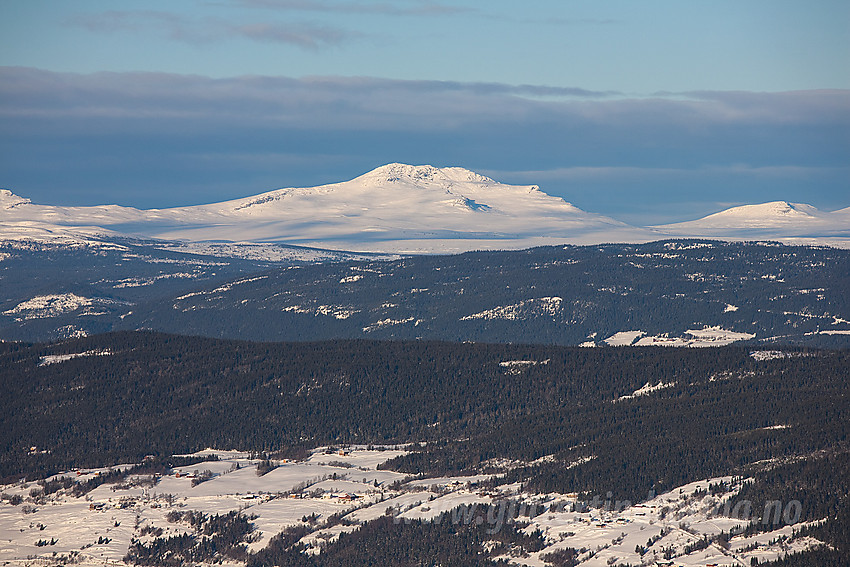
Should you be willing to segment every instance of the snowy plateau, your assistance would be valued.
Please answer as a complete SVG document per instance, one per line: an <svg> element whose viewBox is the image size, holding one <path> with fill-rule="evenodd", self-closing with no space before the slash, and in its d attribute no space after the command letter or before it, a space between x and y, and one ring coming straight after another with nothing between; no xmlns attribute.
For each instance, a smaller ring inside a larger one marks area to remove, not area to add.
<svg viewBox="0 0 850 567"><path fill-rule="evenodd" d="M609 242L641 243L667 238L705 237L734 240L775 240L793 244L850 245L850 208L825 213L809 205L777 202L737 207L694 221L650 227L634 227L608 217L584 211L558 197L548 195L537 186L508 186L463 168L404 165L396 163L383 166L349 181L308 188L287 188L220 203L165 209L144 210L116 205L66 207L36 204L7 190L0 190L0 240L34 240L46 242L85 243L120 235L192 243L241 243L245 253L260 254L258 245L282 244L321 249L402 254L455 253L473 250L516 249L564 243L582 245Z"/></svg>

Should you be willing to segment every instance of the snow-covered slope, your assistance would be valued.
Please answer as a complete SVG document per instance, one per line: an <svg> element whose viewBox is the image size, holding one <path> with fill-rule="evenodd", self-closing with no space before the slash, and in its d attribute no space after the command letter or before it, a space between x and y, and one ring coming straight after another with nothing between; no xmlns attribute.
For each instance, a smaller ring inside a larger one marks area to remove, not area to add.
<svg viewBox="0 0 850 567"><path fill-rule="evenodd" d="M68 207L36 205L5 190L0 199L0 228L4 233L48 231L63 233L81 226L98 227L136 236L195 241L274 242L334 249L391 252L455 252L476 249L507 249L559 243L594 243L606 241L647 241L655 238L652 233L600 215L585 212L559 198L548 195L535 186L509 186L464 169L390 164L376 169L350 181L317 187L281 189L251 197L213 204L178 208L143 210L120 206Z"/></svg>
<svg viewBox="0 0 850 567"><path fill-rule="evenodd" d="M776 201L760 204L734 207L697 220L653 227L658 230L670 235L678 235L730 238L772 239L802 241L813 240L825 243L837 243L850 241L850 207L827 213L807 204Z"/></svg>
<svg viewBox="0 0 850 567"><path fill-rule="evenodd" d="M509 186L462 168L441 168L396 163L382 166L350 181L309 188L287 188L226 202L177 208L143 210L115 205L76 207L38 205L7 190L0 190L0 239L82 242L94 235L117 235L197 242L213 241L286 244L336 250L395 253L448 253L486 249L517 249L549 244L597 244L605 242L641 243L671 237L703 237L738 240L782 240L792 243L850 246L850 208L825 213L810 205L775 202L737 207L694 221L644 228L634 227L601 215L586 212L561 199L544 193L536 186Z"/></svg>
<svg viewBox="0 0 850 567"><path fill-rule="evenodd" d="M173 515L190 511L212 515L240 511L250 518L252 532L247 551L254 553L267 547L274 536L289 527L302 527L304 554L312 554L337 539L342 532L355 532L363 523L390 514L400 521L434 521L446 513L441 521L486 523L489 534L497 534L503 527L520 519L542 534L543 549L530 553L501 556L512 564L533 567L553 564L543 558L566 548L581 549L574 564L588 567L627 563L635 565L746 565L773 560L822 545L821 541L793 533L810 523L783 525L777 522L750 536L741 529L751 518L751 508L740 505L741 480L730 476L695 481L634 505L630 501L579 500L576 494L524 492L520 483L485 489L478 485L490 475L414 479L401 473L377 468L379 464L408 452L399 447L380 447L378 451L359 445L339 452L323 447L314 450L307 460L275 462L271 472L258 477L258 461L245 452L207 449L191 456L217 456L216 460L175 468L167 475L131 475L121 482L105 483L78 497L69 489L47 493L40 484L20 482L0 486L6 497L0 503L0 560L14 565L120 565L135 540L149 545L155 533L165 538L199 531ZM79 487L110 469L84 469L60 473L47 480ZM794 521L794 505L790 503L781 511ZM727 545L721 545L720 532L731 534ZM345 518L342 523L329 524L334 515ZM109 353L82 353L87 356Z"/></svg>
<svg viewBox="0 0 850 567"><path fill-rule="evenodd" d="M140 210L112 205L88 207L64 207L32 204L30 200L19 196L6 189L0 189L0 240L45 242L55 244L70 244L87 245L96 243L92 238L103 237L119 237L120 233L105 227L122 219L139 218Z"/></svg>

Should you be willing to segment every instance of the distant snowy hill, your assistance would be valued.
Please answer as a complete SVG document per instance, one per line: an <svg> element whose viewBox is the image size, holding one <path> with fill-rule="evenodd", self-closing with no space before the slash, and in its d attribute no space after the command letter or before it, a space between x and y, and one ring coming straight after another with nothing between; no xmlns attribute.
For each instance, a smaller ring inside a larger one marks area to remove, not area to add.
<svg viewBox="0 0 850 567"><path fill-rule="evenodd" d="M846 245L850 240L850 207L829 213L807 204L776 201L760 204L734 207L697 220L652 227L671 236L708 237L729 239L770 239L796 243L817 243L837 245Z"/></svg>
<svg viewBox="0 0 850 567"><path fill-rule="evenodd" d="M850 208L832 212L820 211L812 206L781 201L732 208L697 220L652 227L635 227L601 215L584 211L560 198L546 194L536 186L509 186L460 167L441 168L393 163L378 168L352 180L317 187L280 189L250 197L206 205L144 210L116 205L66 207L36 204L9 191L0 189L0 240L32 240L55 243L87 243L91 238L123 236L194 242L219 242L287 245L335 250L405 254L430 253L455 253L473 250L519 249L556 244L644 243L671 237L706 237L730 240L778 240L792 244L822 244L850 248Z"/></svg>
<svg viewBox="0 0 850 567"><path fill-rule="evenodd" d="M568 242L577 244L610 241L648 241L657 238L655 234L597 214L588 213L533 186L509 186L464 169L387 164L350 181L311 188L285 188L251 197L213 204L166 209L141 210L122 206L65 207L36 205L5 190L0 198L0 229L5 238L37 237L54 238L97 232L95 228L140 237L174 240L282 243L328 249L406 253L447 253L479 249L513 249Z"/></svg>

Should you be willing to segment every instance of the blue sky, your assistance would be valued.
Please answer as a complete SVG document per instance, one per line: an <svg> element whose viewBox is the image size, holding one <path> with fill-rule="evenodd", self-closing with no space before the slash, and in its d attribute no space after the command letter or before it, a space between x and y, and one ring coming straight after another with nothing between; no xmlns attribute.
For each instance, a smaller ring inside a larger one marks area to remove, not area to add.
<svg viewBox="0 0 850 567"><path fill-rule="evenodd" d="M305 186L347 179L390 161L464 166L508 183L532 183L581 207L637 224L689 219L735 204L783 199L835 210L850 204L850 3L842 1L633 2L557 1L506 2L305 0L227 0L115 1L3 0L0 11L0 185L39 202L82 204L112 202L143 207L161 207L234 198L286 186Z"/></svg>

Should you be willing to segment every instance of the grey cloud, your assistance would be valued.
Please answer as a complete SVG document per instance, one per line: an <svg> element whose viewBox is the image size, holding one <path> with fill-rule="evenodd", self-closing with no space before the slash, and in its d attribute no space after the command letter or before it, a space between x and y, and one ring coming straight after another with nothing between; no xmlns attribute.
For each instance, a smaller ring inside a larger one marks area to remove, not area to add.
<svg viewBox="0 0 850 567"><path fill-rule="evenodd" d="M452 6L437 2L416 0L405 2L338 2L315 0L235 0L238 5L260 8L289 11L324 12L359 14L378 14L400 16L443 15L470 12L470 9L456 6Z"/></svg>
<svg viewBox="0 0 850 567"><path fill-rule="evenodd" d="M468 14L473 14L477 17L486 19L507 20L508 18L495 12L486 10L486 4L482 4L484 9L461 6L426 0L413 0L389 2L371 2L312 0L233 0L237 5L249 7L288 11L383 15L394 16L434 16ZM517 22L523 24L568 26L605 25L620 23L620 20L605 18L574 18L553 17L544 19L527 19Z"/></svg>
<svg viewBox="0 0 850 567"><path fill-rule="evenodd" d="M229 26L229 30L241 36L255 40L296 45L307 48L316 49L327 45L338 44L356 35L341 29L324 26L306 25L302 24L294 25L282 24L254 23L249 24Z"/></svg>
<svg viewBox="0 0 850 567"><path fill-rule="evenodd" d="M112 33L122 31L137 31L152 32L176 41L194 44L202 44L236 38L244 38L256 41L287 44L310 49L316 49L330 45L335 45L359 35L340 28L304 22L253 22L235 23L216 18L207 17L194 19L167 12L138 10L139 11L112 11L90 14L79 14L70 20L69 24L99 33Z"/></svg>
<svg viewBox="0 0 850 567"><path fill-rule="evenodd" d="M606 18L574 18L553 17L544 19L529 19L522 22L526 24L564 26L604 26L621 23L621 20Z"/></svg>
<svg viewBox="0 0 850 567"><path fill-rule="evenodd" d="M765 120L795 122L812 120L816 115L832 123L837 120L846 123L850 116L850 98L847 90L835 89L776 92L772 93L741 91L692 91L679 93L663 92L655 93L656 97L665 100L679 100L696 104L709 102L714 104L728 120L739 121L747 120L756 122Z"/></svg>
<svg viewBox="0 0 850 567"><path fill-rule="evenodd" d="M383 128L396 126L405 129L428 129L441 124L461 124L510 116L526 116L557 103L523 98L529 96L599 98L609 94L576 88L431 81L404 81L355 77L311 77L300 79L281 77L244 77L223 79L156 73L99 73L88 75L54 73L22 68L6 68L1 71L0 97L7 102L0 112L16 114L35 113L46 116L123 117L204 118L215 122L231 118L249 125L257 122L312 126ZM429 121L412 124L406 119L427 116ZM245 30L245 33L278 33L268 30Z"/></svg>
<svg viewBox="0 0 850 567"><path fill-rule="evenodd" d="M536 183L586 209L614 214L616 202L627 213L639 191L650 210L653 203L673 203L705 191L722 199L755 201L788 198L805 191L817 207L846 206L850 91L813 91L794 93L740 93L706 92L636 98L571 88L430 81L405 81L359 77L315 77L299 78L250 76L220 79L158 73L65 74L22 68L0 68L0 184L37 199L37 187L63 186L80 191L108 190L118 183L129 193L138 186L138 200L124 203L151 206L213 200L261 192L283 184L307 186L349 178L381 164L396 161L464 166L509 182Z"/></svg>
<svg viewBox="0 0 850 567"><path fill-rule="evenodd" d="M132 31L151 31L161 36L180 41L192 43L200 43L212 41L221 37L219 24L209 19L192 20L170 12L146 10L111 10L98 13L81 13L69 19L68 24L99 33L110 33Z"/></svg>
<svg viewBox="0 0 850 567"><path fill-rule="evenodd" d="M682 135L699 135L699 130L735 127L838 124L850 122L850 91L810 91L795 93L693 93L687 98L626 98L618 93L591 91L578 88L437 81L411 81L355 77L312 77L300 78L251 76L219 79L197 76L156 73L97 73L89 75L50 72L21 68L4 68L0 70L0 99L4 103L0 111L7 116L29 112L58 116L114 115L119 116L201 116L212 121L234 118L249 124L271 120L283 124L345 126L426 130L437 124L501 123L522 117L531 123L542 122L564 126L582 124L606 129L654 128L658 133L677 131ZM241 33L275 37L289 33L286 29L255 28L243 29ZM428 121L410 122L427 116Z"/></svg>
<svg viewBox="0 0 850 567"><path fill-rule="evenodd" d="M68 24L86 29L92 32L112 32L142 29L155 23L165 23L169 25L179 25L184 22L175 15L167 12L149 11L125 11L111 10L106 12L78 14L68 20Z"/></svg>

